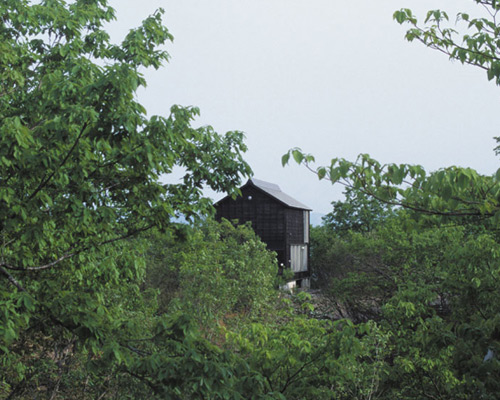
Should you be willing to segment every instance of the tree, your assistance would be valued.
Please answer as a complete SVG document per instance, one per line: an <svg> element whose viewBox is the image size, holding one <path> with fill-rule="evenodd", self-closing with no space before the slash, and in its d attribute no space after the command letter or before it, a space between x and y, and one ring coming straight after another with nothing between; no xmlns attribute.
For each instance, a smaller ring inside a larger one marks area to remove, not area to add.
<svg viewBox="0 0 500 400"><path fill-rule="evenodd" d="M345 192L346 200L332 202L333 210L324 217L322 226L311 227L311 267L316 277L314 284L321 288L329 289L333 278L345 277L346 271L351 271L354 265L359 264L361 256L352 249L358 249L359 237L364 237L361 233L370 233L396 214L389 205L384 204L361 192L348 188ZM377 256L369 262L376 262Z"/></svg>
<svg viewBox="0 0 500 400"><path fill-rule="evenodd" d="M451 220L460 221L465 224L492 219L489 224L496 224L500 219L500 186L498 182L500 175L499 171L493 176L484 176L469 168L447 167L428 174L422 166L405 164L389 164L383 165L366 154L360 154L354 162L340 158L332 159L330 166L322 166L315 170L310 166L314 161L314 156L304 153L299 149L293 149L283 156L283 164L287 163L291 154L298 163L303 163L308 168L317 174L320 179L327 179L333 184L339 183L353 190L358 191L375 199L380 202L392 207L402 207L419 215L438 217L444 222Z"/></svg>
<svg viewBox="0 0 500 400"><path fill-rule="evenodd" d="M322 320L308 317L307 313L297 314L289 308L295 300L295 306L307 310L313 308L309 302L311 296L302 291L292 300L285 299L275 318L264 323L258 322L247 325L239 333L230 332L228 336L228 346L235 346L234 351L241 353L251 370L260 377L261 391L271 398L282 399L300 399L304 398L325 399L372 399L377 397L380 381L385 374L386 367L383 360L386 349L387 337L372 323L355 326L348 320L336 321Z"/></svg>
<svg viewBox="0 0 500 400"><path fill-rule="evenodd" d="M59 342L70 341L72 346L83 346L91 357L116 347L117 341L129 339L132 332L117 334L128 317L124 310L131 307L130 292L136 291L145 271L134 253L123 241L153 227L163 229L171 224L172 217L181 214L190 219L210 211L212 203L201 194L205 184L215 190L235 193L242 177L252 172L241 156L246 149L241 132L230 132L222 136L209 127L194 129L191 124L200 111L196 108L172 107L168 116L146 116L146 111L136 99L136 90L147 85L140 69L159 68L168 58L167 52L158 48L173 37L162 24L162 10L155 12L137 28L130 31L121 44L112 43L103 26L115 17L106 0L77 0L69 4L62 0L7 0L0 3L0 279L0 347L2 375L0 380L11 394L23 392L35 380L38 372L31 359L25 357L27 341L37 344L37 333L41 332ZM181 184L162 184L160 178L170 173L176 165L187 171Z"/></svg>
<svg viewBox="0 0 500 400"><path fill-rule="evenodd" d="M492 176L481 175L469 168L447 167L428 174L421 166L404 164L382 164L363 153L354 162L335 157L328 166L313 168L314 157L292 148L282 159L284 165L292 158L316 173L319 178L342 184L351 190L371 197L387 205L404 208L406 212L398 213L394 219L368 234L353 234L343 246L362 262L350 264L352 272L331 283L331 293L339 304L347 304L360 320L371 319L377 321L377 326L389 337L388 346L391 350L385 360L389 373L381 384L382 398L496 399L499 392L500 363L497 356L500 342L497 278L500 274L498 224L500 220L500 170ZM430 11L422 27L409 9L396 12L394 16L398 22L412 25L406 36L408 40L417 40L460 61L486 70L488 78L500 86L500 27L496 19L500 4L494 0L473 0L486 11L486 17L473 18L465 13L458 14L457 20L466 24L466 33L461 33L447 26L449 16L441 10ZM354 239L359 241L353 249ZM371 265L373 258L379 261Z"/></svg>
<svg viewBox="0 0 500 400"><path fill-rule="evenodd" d="M187 228L187 239L182 242L177 238L166 238L161 235L157 236L154 245L148 252L148 284L160 291L160 297L163 301L159 308L165 311L180 310L192 317L207 335L222 325L229 326L239 321L262 319L270 314L276 303L278 292L277 288L278 270L275 253L270 252L248 224L235 226L225 219L219 223L208 218L198 226Z"/></svg>
<svg viewBox="0 0 500 400"><path fill-rule="evenodd" d="M332 202L333 210L323 217L323 224L330 229L341 236L349 231L360 232L369 232L384 220L391 214L391 207L376 200L362 192L357 192L349 188L344 192L346 200L342 201Z"/></svg>

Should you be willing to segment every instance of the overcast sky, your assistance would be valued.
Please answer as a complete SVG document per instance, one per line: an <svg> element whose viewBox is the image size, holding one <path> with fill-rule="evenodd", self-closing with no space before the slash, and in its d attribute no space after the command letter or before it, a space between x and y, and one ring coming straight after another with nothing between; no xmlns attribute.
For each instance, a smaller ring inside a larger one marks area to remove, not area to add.
<svg viewBox="0 0 500 400"><path fill-rule="evenodd" d="M409 43L404 40L405 29L392 20L392 12L403 7L411 8L421 17L428 9L441 8L453 14L460 10L479 10L472 0L383 0L379 1L367 0L111 0L111 4L117 11L117 21L110 26L113 39L117 41L132 27L160 7L165 8L165 23L176 39L167 48L171 56L171 62L158 71L145 71L149 86L138 95L150 114L168 115L170 106L176 104L198 106L202 113L195 125L212 125L220 134L233 129L245 132L249 149L246 157L257 178L278 184L287 193L321 213L330 212L330 202L340 199L342 190L325 181L320 181L303 167L293 165L282 169L280 158L289 148L298 147L315 155L319 165L326 164L334 157L353 159L360 153L367 153L384 163L394 162L420 164L430 170L453 165L472 167L485 174L492 174L498 167L493 136L500 136L500 89L487 80L485 71L449 61L446 56L416 43ZM214 195L215 201L223 195Z"/></svg>

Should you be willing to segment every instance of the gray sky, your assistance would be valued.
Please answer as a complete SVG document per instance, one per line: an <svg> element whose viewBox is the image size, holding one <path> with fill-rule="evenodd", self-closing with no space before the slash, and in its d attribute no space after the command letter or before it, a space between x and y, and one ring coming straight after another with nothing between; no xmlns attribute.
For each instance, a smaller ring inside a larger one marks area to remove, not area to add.
<svg viewBox="0 0 500 400"><path fill-rule="evenodd" d="M428 9L439 8L449 11L452 18L456 11L481 10L470 0L384 0L380 1L294 0L113 0L109 2L117 11L117 21L110 26L113 39L118 40L131 28L160 7L166 9L165 22L176 39L167 48L172 57L170 63L158 71L145 71L149 86L138 94L149 113L167 115L172 104L193 105L201 108L201 116L194 125L212 125L220 134L229 130L244 130L249 150L246 157L257 178L279 184L281 189L320 213L329 213L331 201L341 199L341 189L319 180L302 166L281 167L281 157L289 148L298 147L315 155L319 165L326 164L334 157L353 159L360 153L367 153L384 163L391 162L421 164L429 170L454 165L472 167L485 174L492 174L498 167L493 136L500 136L500 89L487 80L485 71L449 61L446 56L404 39L405 29L392 20L392 12L403 7L411 8L421 18ZM223 195L214 195L215 201Z"/></svg>

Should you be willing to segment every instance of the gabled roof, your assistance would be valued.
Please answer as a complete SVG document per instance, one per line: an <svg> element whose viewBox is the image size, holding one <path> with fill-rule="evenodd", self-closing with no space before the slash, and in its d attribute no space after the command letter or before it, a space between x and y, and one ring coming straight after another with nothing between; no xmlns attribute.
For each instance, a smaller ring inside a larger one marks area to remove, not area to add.
<svg viewBox="0 0 500 400"><path fill-rule="evenodd" d="M264 181L252 178L248 180L248 181L243 187L250 185L254 186L271 196L288 207L300 209L307 210L311 211L312 209L296 200L290 196L281 191L280 187L278 185Z"/></svg>

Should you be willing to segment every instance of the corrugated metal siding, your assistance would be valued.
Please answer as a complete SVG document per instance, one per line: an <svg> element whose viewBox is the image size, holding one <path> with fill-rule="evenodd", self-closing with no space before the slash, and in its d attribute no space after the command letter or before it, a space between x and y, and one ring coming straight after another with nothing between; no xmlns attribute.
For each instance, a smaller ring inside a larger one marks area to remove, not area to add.
<svg viewBox="0 0 500 400"><path fill-rule="evenodd" d="M310 223L310 212L308 211L304 211L303 214L304 223L303 221L304 233L304 241L305 243L309 243L309 239Z"/></svg>
<svg viewBox="0 0 500 400"><path fill-rule="evenodd" d="M308 253L307 249L307 245L303 244L304 245L293 245L290 247L291 261L291 268L293 272L302 272L308 270L307 259L308 259L307 255Z"/></svg>

